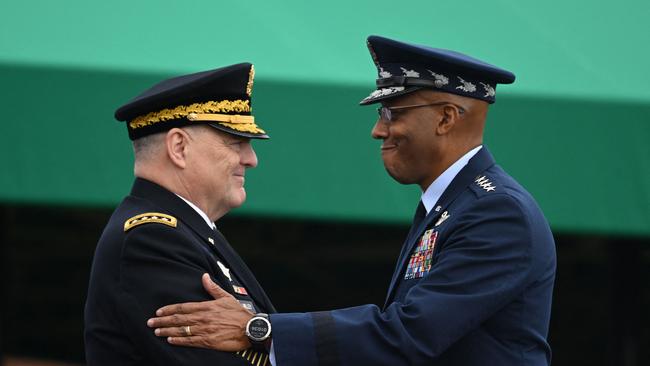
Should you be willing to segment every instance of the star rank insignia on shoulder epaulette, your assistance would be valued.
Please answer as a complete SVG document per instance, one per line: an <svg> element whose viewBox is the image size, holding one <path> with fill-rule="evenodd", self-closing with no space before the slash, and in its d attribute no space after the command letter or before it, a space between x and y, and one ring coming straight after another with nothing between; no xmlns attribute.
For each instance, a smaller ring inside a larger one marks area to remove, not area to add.
<svg viewBox="0 0 650 366"><path fill-rule="evenodd" d="M152 223L158 223L173 227L177 227L177 220L175 217L165 214L153 212L149 212L134 216L126 220L124 224L124 232L126 232L132 228L143 224Z"/></svg>
<svg viewBox="0 0 650 366"><path fill-rule="evenodd" d="M496 188L490 180L490 179L485 176L486 175L481 175L476 178L475 182L479 187L483 189L487 192L491 192L495 190Z"/></svg>

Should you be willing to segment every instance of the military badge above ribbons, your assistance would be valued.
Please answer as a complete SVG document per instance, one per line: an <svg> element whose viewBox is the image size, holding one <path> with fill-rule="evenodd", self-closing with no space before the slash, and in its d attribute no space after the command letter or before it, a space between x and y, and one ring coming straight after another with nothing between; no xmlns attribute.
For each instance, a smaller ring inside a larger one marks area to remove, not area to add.
<svg viewBox="0 0 650 366"><path fill-rule="evenodd" d="M421 278L430 271L432 263L432 257L438 233L438 232L431 229L424 232L409 261L404 278L406 280L417 278Z"/></svg>

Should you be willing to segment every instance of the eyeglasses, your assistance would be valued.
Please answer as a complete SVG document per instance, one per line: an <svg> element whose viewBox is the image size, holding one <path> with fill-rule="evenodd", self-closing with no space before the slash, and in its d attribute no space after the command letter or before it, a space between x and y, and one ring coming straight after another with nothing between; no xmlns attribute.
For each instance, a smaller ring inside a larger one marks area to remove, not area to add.
<svg viewBox="0 0 650 366"><path fill-rule="evenodd" d="M390 107L382 106L377 109L379 115L381 119L391 122L395 120L395 116L394 112L409 109L427 106L454 105L458 109L460 114L462 114L466 111L463 107L453 103L442 101L440 102L436 102L425 104L414 105L400 106Z"/></svg>

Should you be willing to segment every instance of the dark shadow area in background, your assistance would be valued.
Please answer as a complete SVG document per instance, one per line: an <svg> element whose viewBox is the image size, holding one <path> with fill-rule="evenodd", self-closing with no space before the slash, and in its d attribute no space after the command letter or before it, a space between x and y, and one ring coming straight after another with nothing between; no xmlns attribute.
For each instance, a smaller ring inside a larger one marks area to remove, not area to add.
<svg viewBox="0 0 650 366"><path fill-rule="evenodd" d="M83 362L83 307L91 261L96 242L112 210L71 207L0 206L0 228L2 243L2 345L4 354ZM409 227L398 225L384 225L231 216L218 221L219 227L253 270L280 311L303 311L328 309L370 303L381 304L403 239ZM632 238L558 234L556 238L558 253L558 267L550 334L554 365L650 365L649 313L640 310L650 308L650 288L642 286L650 280L650 239Z"/></svg>

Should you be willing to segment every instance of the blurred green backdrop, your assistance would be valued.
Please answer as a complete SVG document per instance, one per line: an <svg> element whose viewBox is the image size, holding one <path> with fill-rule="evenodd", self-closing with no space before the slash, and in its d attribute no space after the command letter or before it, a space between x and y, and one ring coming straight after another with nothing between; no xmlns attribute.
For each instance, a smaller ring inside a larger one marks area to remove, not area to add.
<svg viewBox="0 0 650 366"><path fill-rule="evenodd" d="M588 0L532 2L510 0L451 2L330 1L326 2L289 1L81 1L52 2L27 0L0 4L0 94L4 140L0 147L0 201L11 203L34 203L112 207L129 190L132 178L130 145L125 128L111 117L114 109L154 82L173 75L204 70L243 61L254 62L257 73L253 103L257 118L273 139L255 144L261 163L246 180L250 199L238 214L379 222L409 222L418 192L416 187L402 188L385 174L380 160L379 143L369 138L376 111L371 107L361 108L356 103L372 90L376 74L364 43L367 35L376 34L464 52L515 72L519 78L514 85L501 86L489 118L486 142L500 163L538 199L555 231L650 235L650 72L649 24L650 6L639 0L625 0L621 3Z"/></svg>

